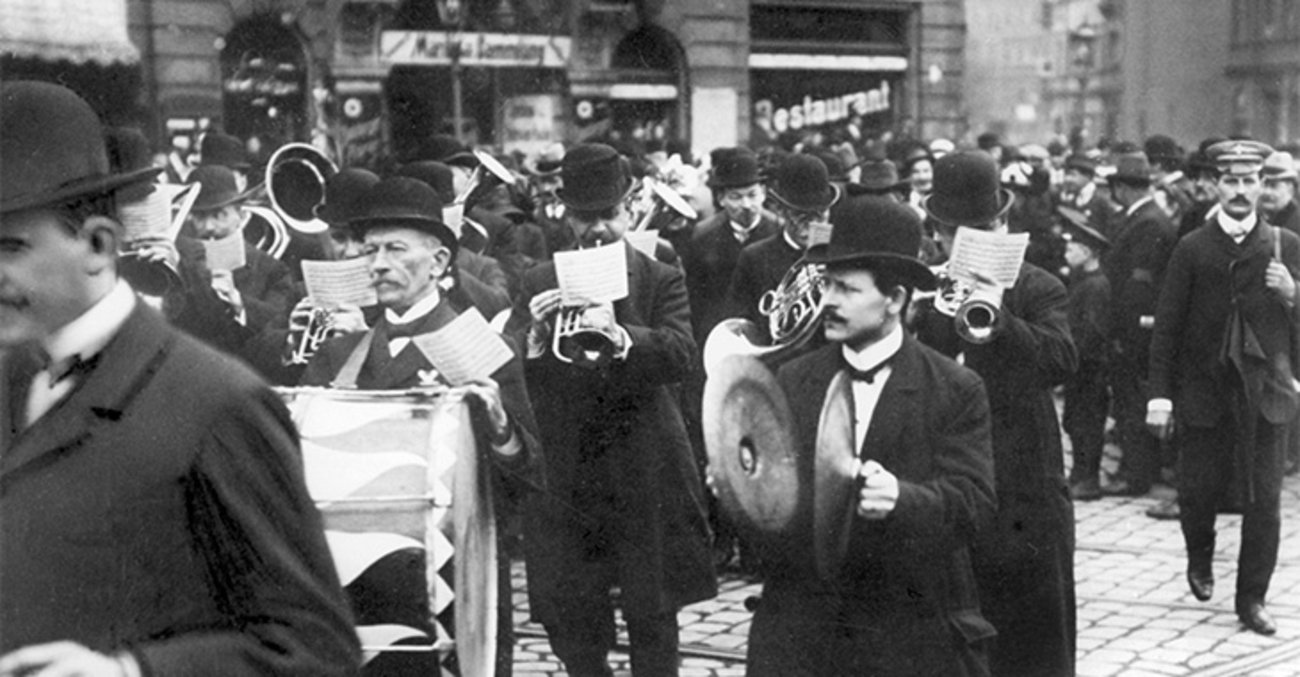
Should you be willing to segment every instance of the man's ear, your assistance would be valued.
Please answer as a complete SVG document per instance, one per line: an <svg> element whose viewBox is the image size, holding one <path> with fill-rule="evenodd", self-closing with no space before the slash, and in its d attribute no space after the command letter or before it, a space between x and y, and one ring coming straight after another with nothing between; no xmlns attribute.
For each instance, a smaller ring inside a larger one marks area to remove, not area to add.
<svg viewBox="0 0 1300 677"><path fill-rule="evenodd" d="M110 267L117 256L121 239L120 225L115 221L105 216L94 215L86 218L83 222L80 231L80 237L86 241L91 256L90 261L91 268L88 272L97 273L105 268Z"/></svg>
<svg viewBox="0 0 1300 677"><path fill-rule="evenodd" d="M433 277L436 278L443 276L448 269L451 262L451 254L450 249L445 246L439 246L434 251L433 255L435 264L433 270Z"/></svg>

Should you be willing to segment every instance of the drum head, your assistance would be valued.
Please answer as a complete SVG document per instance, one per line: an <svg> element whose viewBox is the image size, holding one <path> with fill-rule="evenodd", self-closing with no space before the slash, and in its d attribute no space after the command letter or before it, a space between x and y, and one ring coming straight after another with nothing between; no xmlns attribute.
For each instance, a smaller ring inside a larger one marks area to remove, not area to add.
<svg viewBox="0 0 1300 677"><path fill-rule="evenodd" d="M814 526L813 531L815 561L819 576L826 580L832 579L838 575L846 553L851 529L857 505L859 460L856 453L851 396L836 398L828 396L819 420L814 476L813 497ZM834 378L828 392L842 390L851 392L851 378L842 370Z"/></svg>
<svg viewBox="0 0 1300 677"><path fill-rule="evenodd" d="M778 535L792 525L799 503L800 492L792 418L786 399L773 374L755 357L744 355L733 355L722 359L707 380L704 392L702 418L713 488L723 509L743 526L763 534Z"/></svg>
<svg viewBox="0 0 1300 677"><path fill-rule="evenodd" d="M486 464L480 466L481 456L472 449L463 449L455 470L453 507L454 541L456 557L454 573L455 597L455 642L457 663L461 677L494 676L498 639L498 558L495 520L490 467ZM460 412L462 425L470 426L468 411L462 406Z"/></svg>

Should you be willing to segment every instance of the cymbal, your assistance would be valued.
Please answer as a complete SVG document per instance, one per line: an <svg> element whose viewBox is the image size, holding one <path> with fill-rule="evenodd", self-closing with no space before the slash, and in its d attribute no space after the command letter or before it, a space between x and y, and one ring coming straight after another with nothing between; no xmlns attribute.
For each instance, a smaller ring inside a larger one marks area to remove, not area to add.
<svg viewBox="0 0 1300 677"><path fill-rule="evenodd" d="M838 398L828 397L819 419L813 487L813 533L815 562L819 576L825 579L832 579L838 574L845 558L858 500L860 462L857 457L851 396ZM851 394L851 378L842 370L834 378L827 392L834 392L839 388Z"/></svg>
<svg viewBox="0 0 1300 677"><path fill-rule="evenodd" d="M778 535L792 526L802 494L797 468L792 415L784 394L771 371L753 356L737 354L722 359L706 381L702 409L703 428L714 491L723 510L743 527L763 535Z"/></svg>

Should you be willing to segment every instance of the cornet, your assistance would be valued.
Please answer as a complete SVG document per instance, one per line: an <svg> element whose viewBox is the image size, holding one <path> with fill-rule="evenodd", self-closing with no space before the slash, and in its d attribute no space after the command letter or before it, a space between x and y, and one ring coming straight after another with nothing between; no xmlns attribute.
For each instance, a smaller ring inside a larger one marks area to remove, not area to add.
<svg viewBox="0 0 1300 677"><path fill-rule="evenodd" d="M984 344L994 339L998 329L1002 302L1003 288L997 285L980 283L974 280L959 278L950 274L946 265L941 265L932 269L935 274L937 283L936 291L917 293L916 299L932 298L934 310L953 319L955 330L962 339L972 344Z"/></svg>
<svg viewBox="0 0 1300 677"><path fill-rule="evenodd" d="M615 327L612 306L605 304L564 306L556 314L555 325L552 337L552 351L555 357L562 362L592 369L603 367L611 362L617 350L620 338Z"/></svg>
<svg viewBox="0 0 1300 677"><path fill-rule="evenodd" d="M291 328L290 337L290 342L294 347L288 359L288 364L297 365L306 365L319 349L325 340L329 338L334 327L334 314L326 308L316 307L311 310L306 326Z"/></svg>

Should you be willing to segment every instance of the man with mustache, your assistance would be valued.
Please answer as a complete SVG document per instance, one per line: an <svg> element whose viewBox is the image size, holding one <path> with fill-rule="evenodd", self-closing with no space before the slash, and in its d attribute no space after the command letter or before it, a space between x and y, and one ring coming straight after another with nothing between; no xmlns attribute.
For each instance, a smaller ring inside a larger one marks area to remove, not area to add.
<svg viewBox="0 0 1300 677"><path fill-rule="evenodd" d="M575 355L564 361L551 350L554 327L562 299L554 260L528 269L507 329L527 342L527 382L545 448L546 493L533 494L524 515L530 614L545 626L552 647L571 675L612 675L607 656L615 642L614 589L618 589L617 604L627 625L634 675L677 675L679 665L677 612L683 605L715 596L717 588L711 560L701 478L687 438L675 390L697 361L684 276L678 268L655 260L622 239L631 222L626 201L634 186L629 162L606 144L581 144L567 151L562 162L564 217L579 248L613 245L626 261L627 297L586 308L585 320L607 336L610 344L598 360Z"/></svg>
<svg viewBox="0 0 1300 677"><path fill-rule="evenodd" d="M1300 236L1264 223L1257 211L1264 159L1273 149L1252 140L1228 140L1211 146L1206 152L1218 168L1219 209L1211 220L1179 241L1172 253L1157 306L1150 364L1150 394L1146 422L1154 435L1165 440L1177 431L1180 520L1188 557L1187 578L1193 596L1204 602L1212 597L1216 507L1234 491L1240 499L1243 517L1234 610L1246 628L1260 634L1273 635L1277 628L1264 603L1278 554L1285 429L1297 409L1293 384L1298 360L1295 326L1298 318L1295 276L1300 269Z"/></svg>
<svg viewBox="0 0 1300 677"><path fill-rule="evenodd" d="M1108 179L1113 197L1123 210L1114 234L1113 245L1102 262L1111 290L1111 315L1109 323L1112 352L1109 377L1113 397L1112 408L1122 454L1118 478L1114 483L1101 486L1104 495L1139 496L1147 493L1160 478L1160 452L1158 443L1145 428L1145 379L1156 301L1169 257L1177 240L1176 229L1165 210L1156 202L1151 167L1144 152L1137 151L1119 156L1114 173Z"/></svg>

